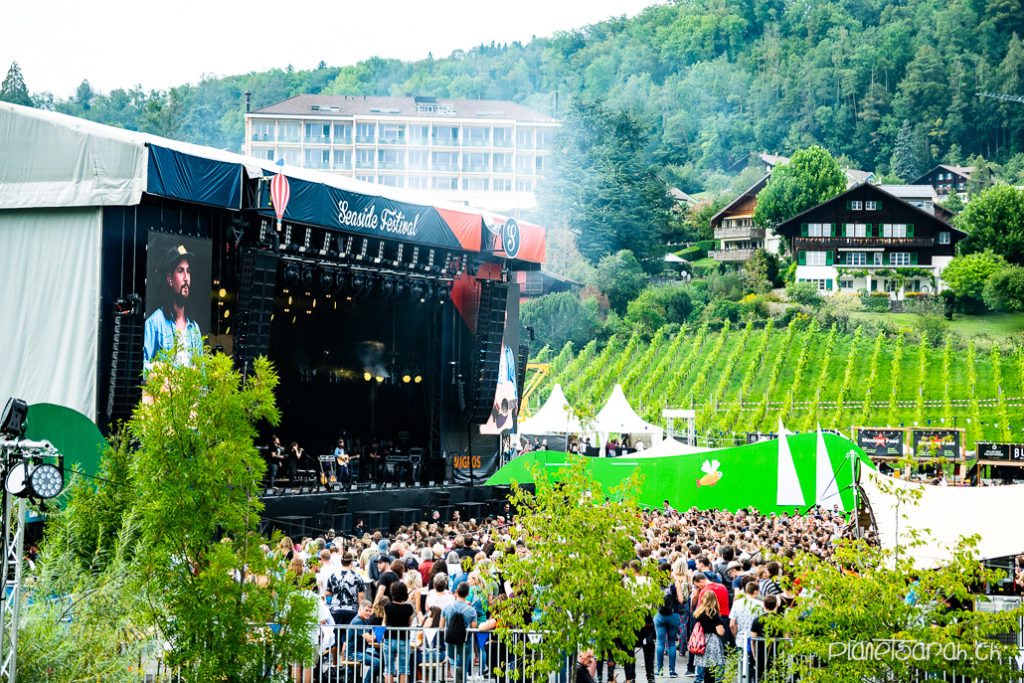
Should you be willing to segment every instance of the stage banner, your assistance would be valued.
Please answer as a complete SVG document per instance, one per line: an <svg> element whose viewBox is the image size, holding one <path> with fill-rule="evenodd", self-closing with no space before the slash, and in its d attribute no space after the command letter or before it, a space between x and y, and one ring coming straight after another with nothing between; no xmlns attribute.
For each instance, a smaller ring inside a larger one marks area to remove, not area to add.
<svg viewBox="0 0 1024 683"><path fill-rule="evenodd" d="M960 432L956 430L915 430L913 432L913 447L915 457L928 459L941 457L952 460L960 458Z"/></svg>
<svg viewBox="0 0 1024 683"><path fill-rule="evenodd" d="M976 450L978 459L988 461L1010 461L1010 444L986 442L976 442Z"/></svg>
<svg viewBox="0 0 1024 683"><path fill-rule="evenodd" d="M434 207L401 202L375 195L361 194L322 184L289 177L291 196L284 213L284 220L326 227L369 236L444 248L461 249L462 245L454 232ZM265 182L260 187L260 213L276 219L270 195L270 184Z"/></svg>
<svg viewBox="0 0 1024 683"><path fill-rule="evenodd" d="M458 485L467 484L481 485L497 471L500 453L496 450L492 451L488 451L472 455L467 454L457 455L451 457L453 483Z"/></svg>
<svg viewBox="0 0 1024 683"><path fill-rule="evenodd" d="M903 457L904 435L903 430L860 428L858 432L857 441L859 447L870 457Z"/></svg>

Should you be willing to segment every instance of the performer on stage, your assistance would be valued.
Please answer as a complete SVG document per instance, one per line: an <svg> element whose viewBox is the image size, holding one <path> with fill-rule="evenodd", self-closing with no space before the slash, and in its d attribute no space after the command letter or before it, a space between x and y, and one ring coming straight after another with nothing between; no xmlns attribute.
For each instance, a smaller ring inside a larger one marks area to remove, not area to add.
<svg viewBox="0 0 1024 683"><path fill-rule="evenodd" d="M288 466L290 483L294 485L297 480L297 474L298 470L305 470L309 469L308 463L308 459L305 455L304 450L294 440L290 445L288 453Z"/></svg>
<svg viewBox="0 0 1024 683"><path fill-rule="evenodd" d="M284 466L286 458L285 457L284 448L281 444L279 437L273 434L268 449L268 468L270 475L270 486L275 486L276 477L280 469Z"/></svg>
<svg viewBox="0 0 1024 683"><path fill-rule="evenodd" d="M335 462L334 464L336 480L340 483L347 483L350 478L350 473L349 464L351 459L345 448L345 442L343 438L339 438L334 453Z"/></svg>

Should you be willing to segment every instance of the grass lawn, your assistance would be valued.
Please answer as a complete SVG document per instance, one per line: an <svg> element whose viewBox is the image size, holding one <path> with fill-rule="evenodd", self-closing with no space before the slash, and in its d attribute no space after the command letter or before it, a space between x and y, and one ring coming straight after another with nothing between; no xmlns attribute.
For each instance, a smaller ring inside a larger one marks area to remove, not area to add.
<svg viewBox="0 0 1024 683"><path fill-rule="evenodd" d="M975 339L981 346L994 341L1003 345L1014 337L1020 338L1024 333L1024 314L1011 314L1005 313L972 316L956 315L952 321L945 321L948 330L966 339ZM887 322L897 327L904 327L915 329L920 316L912 313L879 313L863 311L856 311L851 314L851 319L872 323Z"/></svg>

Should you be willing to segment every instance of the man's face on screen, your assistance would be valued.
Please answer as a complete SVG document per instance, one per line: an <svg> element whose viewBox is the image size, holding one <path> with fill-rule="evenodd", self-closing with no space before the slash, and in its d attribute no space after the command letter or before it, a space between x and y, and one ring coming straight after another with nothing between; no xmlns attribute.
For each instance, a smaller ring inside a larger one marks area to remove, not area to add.
<svg viewBox="0 0 1024 683"><path fill-rule="evenodd" d="M183 259L178 262L173 270L168 276L168 284L171 288L176 299L183 301L188 299L190 290L190 265L188 259Z"/></svg>

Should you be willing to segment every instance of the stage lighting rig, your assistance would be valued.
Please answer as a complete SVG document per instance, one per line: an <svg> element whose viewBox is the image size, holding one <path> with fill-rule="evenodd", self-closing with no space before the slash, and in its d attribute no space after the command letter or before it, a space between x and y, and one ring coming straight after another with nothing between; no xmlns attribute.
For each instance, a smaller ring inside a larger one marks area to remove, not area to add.
<svg viewBox="0 0 1024 683"><path fill-rule="evenodd" d="M17 398L11 397L8 401L3 414L2 421L0 421L0 432L16 437L20 437L24 435L27 424L27 415L28 407L25 401Z"/></svg>
<svg viewBox="0 0 1024 683"><path fill-rule="evenodd" d="M295 285L299 282L300 273L299 266L295 263L291 262L287 262L284 267L283 276L284 274L284 283L287 287L291 287Z"/></svg>
<svg viewBox="0 0 1024 683"><path fill-rule="evenodd" d="M301 273L301 283L304 290L308 291L312 287L314 276L313 268L310 266L303 266Z"/></svg>
<svg viewBox="0 0 1024 683"><path fill-rule="evenodd" d="M396 281L396 277L388 276L383 279L381 286L381 292L385 298L391 298L395 295Z"/></svg>
<svg viewBox="0 0 1024 683"><path fill-rule="evenodd" d="M325 269L320 270L319 282L321 290L325 293L332 293L335 291L336 283L335 275L333 271Z"/></svg>

